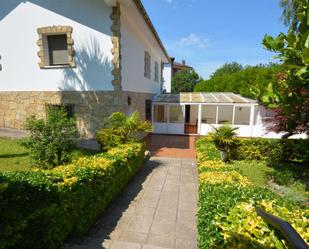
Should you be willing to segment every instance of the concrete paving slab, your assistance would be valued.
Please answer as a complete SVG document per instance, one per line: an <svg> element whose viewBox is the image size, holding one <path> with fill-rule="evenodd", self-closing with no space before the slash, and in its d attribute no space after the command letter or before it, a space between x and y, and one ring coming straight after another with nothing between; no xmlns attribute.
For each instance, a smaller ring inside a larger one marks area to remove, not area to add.
<svg viewBox="0 0 309 249"><path fill-rule="evenodd" d="M110 206L103 215L89 231L86 236L77 243L77 240L66 243L66 248L82 248L95 249L99 248L114 249L178 249L197 249L197 226L196 222L197 202L197 175L195 174L196 166L195 160L186 159L184 164L182 159L176 158L152 157L144 166L123 192ZM189 182L184 182L186 177ZM176 177L172 174L175 172Z"/></svg>

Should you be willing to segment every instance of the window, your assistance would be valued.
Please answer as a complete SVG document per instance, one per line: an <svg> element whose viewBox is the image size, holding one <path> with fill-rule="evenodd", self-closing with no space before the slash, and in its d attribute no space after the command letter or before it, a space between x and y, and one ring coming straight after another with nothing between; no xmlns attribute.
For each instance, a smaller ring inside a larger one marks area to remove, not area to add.
<svg viewBox="0 0 309 249"><path fill-rule="evenodd" d="M161 61L160 74L160 80L161 84L162 84L164 80L163 76L164 68L164 62Z"/></svg>
<svg viewBox="0 0 309 249"><path fill-rule="evenodd" d="M235 111L234 124L237 125L249 125L250 123L251 107L249 107L235 106Z"/></svg>
<svg viewBox="0 0 309 249"><path fill-rule="evenodd" d="M160 91L163 92L164 91L163 86L164 88L164 81L163 72L164 68L164 64L161 60L160 75Z"/></svg>
<svg viewBox="0 0 309 249"><path fill-rule="evenodd" d="M150 100L146 100L145 103L145 118L146 120L151 121L151 117L152 101Z"/></svg>
<svg viewBox="0 0 309 249"><path fill-rule="evenodd" d="M167 122L166 121L166 113L165 109L166 111L165 105L155 105L154 108L154 122L163 123Z"/></svg>
<svg viewBox="0 0 309 249"><path fill-rule="evenodd" d="M53 66L56 65L67 65L68 63L68 56L67 41L67 37L64 33L64 35L48 35L47 37L49 56L49 65Z"/></svg>
<svg viewBox="0 0 309 249"><path fill-rule="evenodd" d="M74 106L75 108L74 104L47 104L47 109L60 110L62 108L64 109L67 114L68 119L69 118L73 118L75 113Z"/></svg>
<svg viewBox="0 0 309 249"><path fill-rule="evenodd" d="M40 49L38 53L40 60L39 64L40 68L44 68L64 66L75 67L75 63L73 57L74 53L73 46L72 31L73 31L72 27L68 26L53 26L51 27L44 27L38 29L39 39L37 43Z"/></svg>
<svg viewBox="0 0 309 249"><path fill-rule="evenodd" d="M233 120L233 106L219 106L218 115L218 124L232 124Z"/></svg>
<svg viewBox="0 0 309 249"><path fill-rule="evenodd" d="M216 124L217 107L218 106L214 106L210 105L212 106L202 106L202 123L211 124Z"/></svg>
<svg viewBox="0 0 309 249"><path fill-rule="evenodd" d="M259 119L259 106L255 106L254 109L254 120L253 123L254 121L253 125L258 125Z"/></svg>
<svg viewBox="0 0 309 249"><path fill-rule="evenodd" d="M144 77L148 78L149 80L151 77L151 58L150 54L146 51L145 50L144 66Z"/></svg>
<svg viewBox="0 0 309 249"><path fill-rule="evenodd" d="M159 66L157 62L155 62L155 66L154 70L155 76L154 80L157 82L159 81Z"/></svg>
<svg viewBox="0 0 309 249"><path fill-rule="evenodd" d="M184 117L183 110L182 106L170 106L169 109L169 122L172 123L184 123Z"/></svg>

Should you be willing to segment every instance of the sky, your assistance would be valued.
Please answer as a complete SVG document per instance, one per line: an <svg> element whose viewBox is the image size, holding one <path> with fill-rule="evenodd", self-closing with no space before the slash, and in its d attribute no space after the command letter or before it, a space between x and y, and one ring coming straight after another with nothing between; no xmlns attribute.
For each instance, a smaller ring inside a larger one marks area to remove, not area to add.
<svg viewBox="0 0 309 249"><path fill-rule="evenodd" d="M279 6L279 0L142 0L143 3L160 37L170 56L175 57L178 62L185 60L187 64L193 66L198 73L206 80L214 71L225 63L235 61L245 65L253 65L272 62L272 58L274 54L267 51L262 46L261 42L265 34L276 36L281 32L285 32L287 29L282 23L280 19L282 11Z"/></svg>

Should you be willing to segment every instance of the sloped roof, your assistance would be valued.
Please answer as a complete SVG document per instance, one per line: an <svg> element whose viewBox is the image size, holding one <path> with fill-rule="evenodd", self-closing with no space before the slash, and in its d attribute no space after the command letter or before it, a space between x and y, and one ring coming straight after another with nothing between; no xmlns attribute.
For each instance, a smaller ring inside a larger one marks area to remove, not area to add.
<svg viewBox="0 0 309 249"><path fill-rule="evenodd" d="M249 103L253 104L258 102L255 100L243 97L241 95L235 94L231 92L201 92L197 93L195 92L193 93L185 93L175 94L167 93L161 94L155 97L153 101L153 102L168 103L225 103L227 104L240 103L244 104Z"/></svg>

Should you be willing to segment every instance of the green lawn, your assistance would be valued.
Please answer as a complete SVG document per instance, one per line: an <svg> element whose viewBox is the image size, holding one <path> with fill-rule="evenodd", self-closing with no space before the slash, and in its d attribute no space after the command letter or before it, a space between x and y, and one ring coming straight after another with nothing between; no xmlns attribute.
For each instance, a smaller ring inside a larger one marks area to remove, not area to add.
<svg viewBox="0 0 309 249"><path fill-rule="evenodd" d="M14 140L6 138L0 138L0 171L18 171L27 170L31 168L31 165L30 158L28 150L21 146L19 140ZM73 159L77 159L78 157L85 156L94 155L98 153L97 151L88 150L84 149L76 149L73 153Z"/></svg>
<svg viewBox="0 0 309 249"><path fill-rule="evenodd" d="M240 171L243 175L247 176L249 180L250 180L256 185L261 187L265 187L269 178L269 175L275 171L273 168L267 166L267 163L264 161L260 161L252 160L250 161L234 161L232 162L232 166L233 166Z"/></svg>

